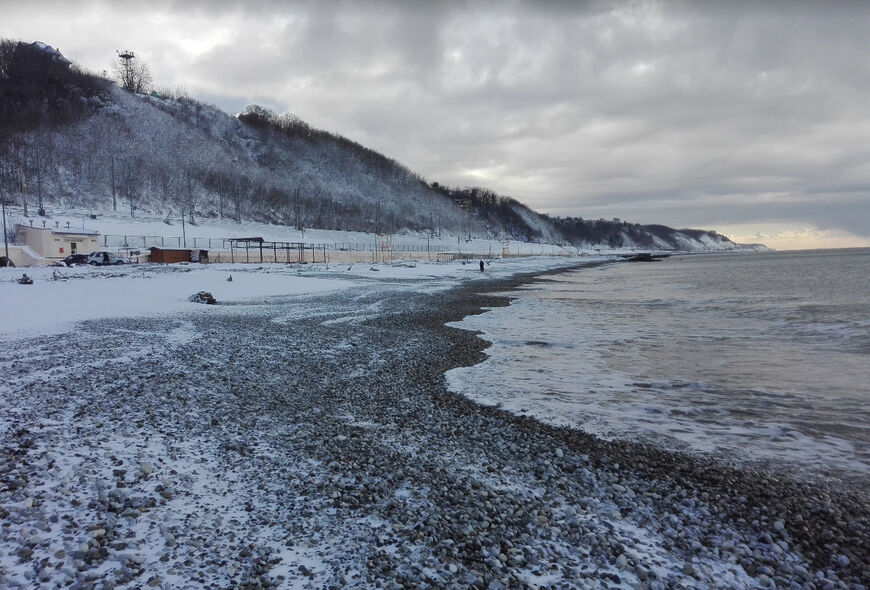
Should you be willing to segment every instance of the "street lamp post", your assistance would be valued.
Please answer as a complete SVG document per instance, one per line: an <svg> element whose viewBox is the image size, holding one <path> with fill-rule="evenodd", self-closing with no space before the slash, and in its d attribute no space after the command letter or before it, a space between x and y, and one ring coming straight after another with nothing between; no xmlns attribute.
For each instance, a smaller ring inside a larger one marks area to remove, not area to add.
<svg viewBox="0 0 870 590"><path fill-rule="evenodd" d="M8 179L11 173L10 168L5 164L0 165L0 209L2 209L2 218L5 258L5 264L9 264L9 257L5 207L5 190L8 184Z"/></svg>
<svg viewBox="0 0 870 590"><path fill-rule="evenodd" d="M6 225L5 204L5 199L2 198L2 195L0 195L0 207L2 207L3 227L4 246L5 252L5 257L6 263L8 266L9 259L9 255L8 246Z"/></svg>
<svg viewBox="0 0 870 590"><path fill-rule="evenodd" d="M115 179L115 158L114 153L111 157L111 177L112 191L113 211L117 212L116 186Z"/></svg>
<svg viewBox="0 0 870 590"><path fill-rule="evenodd" d="M5 207L6 203L6 193L11 185L15 184L22 193L24 189L24 177L21 169L7 163L2 163L0 166L0 214L2 214L2 219L4 246L4 253L7 266L10 262L9 255L7 231Z"/></svg>

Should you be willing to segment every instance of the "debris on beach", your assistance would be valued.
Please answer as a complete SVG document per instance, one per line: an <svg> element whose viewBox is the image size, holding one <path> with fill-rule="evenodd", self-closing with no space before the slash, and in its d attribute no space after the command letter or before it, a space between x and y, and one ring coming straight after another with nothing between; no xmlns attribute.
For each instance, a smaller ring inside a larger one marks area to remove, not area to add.
<svg viewBox="0 0 870 590"><path fill-rule="evenodd" d="M191 296L187 299L191 302L205 304L216 304L217 302L213 295L209 292L201 291Z"/></svg>

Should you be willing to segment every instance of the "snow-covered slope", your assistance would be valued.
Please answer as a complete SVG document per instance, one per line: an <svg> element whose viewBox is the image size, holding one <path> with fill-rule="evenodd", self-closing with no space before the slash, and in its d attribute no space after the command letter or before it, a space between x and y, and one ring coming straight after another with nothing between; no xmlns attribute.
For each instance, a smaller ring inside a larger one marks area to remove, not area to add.
<svg viewBox="0 0 870 590"><path fill-rule="evenodd" d="M0 42L0 153L15 171L20 190L15 200L30 211L44 209L50 214L72 210L89 210L172 219L253 221L284 226L382 233L413 232L472 239L554 243L586 247L699 250L729 250L739 248L724 237L695 230L675 231L663 226L630 226L618 221L551 218L535 212L515 200L478 188L449 189L427 181L400 163L337 134L314 129L292 115L277 115L253 104L236 117L185 96L133 95L107 80L84 73L44 45Z"/></svg>

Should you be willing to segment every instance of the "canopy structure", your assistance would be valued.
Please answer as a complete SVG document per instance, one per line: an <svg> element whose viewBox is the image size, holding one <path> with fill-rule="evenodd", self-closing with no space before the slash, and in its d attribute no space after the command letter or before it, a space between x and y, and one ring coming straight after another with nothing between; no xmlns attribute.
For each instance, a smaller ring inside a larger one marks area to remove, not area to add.
<svg viewBox="0 0 870 590"><path fill-rule="evenodd" d="M244 248L245 258L244 262L251 262L251 250L259 251L259 262L264 262L264 251L272 250L272 262L301 263L308 262L306 251L311 251L310 262L327 262L325 245L318 247L312 244L300 242L284 242L266 241L261 237L246 237L244 238L230 238L226 241L230 243L231 262L235 262L236 251ZM320 261L316 254L321 252Z"/></svg>

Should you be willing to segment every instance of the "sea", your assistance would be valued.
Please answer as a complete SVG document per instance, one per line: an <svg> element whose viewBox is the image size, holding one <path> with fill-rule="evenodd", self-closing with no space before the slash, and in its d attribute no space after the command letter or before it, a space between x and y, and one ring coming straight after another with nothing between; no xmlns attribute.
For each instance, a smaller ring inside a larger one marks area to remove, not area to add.
<svg viewBox="0 0 870 590"><path fill-rule="evenodd" d="M448 372L448 387L479 402L555 424L577 428L608 439L628 439L788 472L865 484L870 483L870 249L676 255L651 263L611 263L542 277L507 294L512 300L509 306L494 308L451 325L481 332L481 337L491 342L485 362Z"/></svg>

